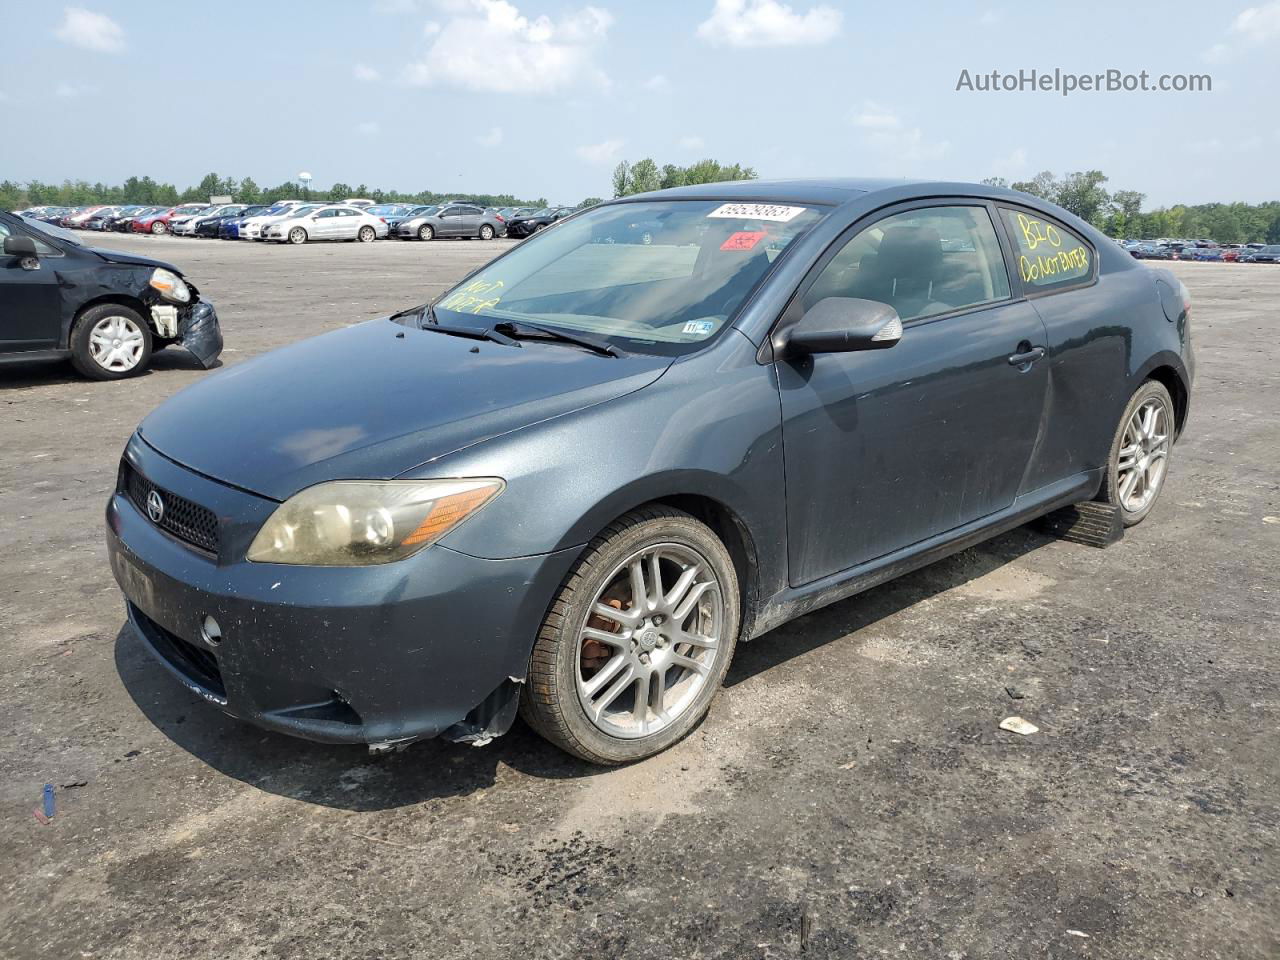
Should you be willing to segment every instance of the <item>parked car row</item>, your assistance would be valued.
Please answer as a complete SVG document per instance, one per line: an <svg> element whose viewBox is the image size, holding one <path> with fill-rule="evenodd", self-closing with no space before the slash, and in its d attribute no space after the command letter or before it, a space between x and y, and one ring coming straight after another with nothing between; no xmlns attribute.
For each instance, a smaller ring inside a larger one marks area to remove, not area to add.
<svg viewBox="0 0 1280 960"><path fill-rule="evenodd" d="M439 238L470 238L488 240L505 236L516 238L528 237L574 212L574 207L518 207L490 208L463 202L419 205L396 203L376 204L367 200L356 199L339 202L283 200L268 205L192 203L169 207L143 206L38 207L18 212L23 216L65 228L193 237L272 241L297 244L315 240L358 240L367 242L390 237L406 240L431 240Z"/></svg>
<svg viewBox="0 0 1280 960"><path fill-rule="evenodd" d="M1205 240L1190 241L1174 240L1130 240L1121 242L1121 246L1135 259L1168 260L1187 260L1207 262L1271 263L1280 262L1280 244L1249 243L1245 244L1219 244Z"/></svg>

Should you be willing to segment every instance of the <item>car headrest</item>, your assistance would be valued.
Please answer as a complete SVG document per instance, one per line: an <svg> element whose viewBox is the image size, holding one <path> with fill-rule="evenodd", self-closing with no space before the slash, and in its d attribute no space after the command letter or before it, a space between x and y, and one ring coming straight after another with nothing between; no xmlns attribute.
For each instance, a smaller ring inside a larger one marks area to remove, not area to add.
<svg viewBox="0 0 1280 960"><path fill-rule="evenodd" d="M942 257L940 234L930 227L896 226L885 231L878 253L877 271L885 277L931 279L935 276Z"/></svg>

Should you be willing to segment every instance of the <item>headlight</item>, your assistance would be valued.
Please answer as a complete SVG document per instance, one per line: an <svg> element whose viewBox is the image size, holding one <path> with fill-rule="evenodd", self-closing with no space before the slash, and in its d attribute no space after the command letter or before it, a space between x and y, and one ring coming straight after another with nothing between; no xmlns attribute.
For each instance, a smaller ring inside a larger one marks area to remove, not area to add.
<svg viewBox="0 0 1280 960"><path fill-rule="evenodd" d="M187 303L191 300L190 290L181 277L171 271L161 268L156 268L149 282L151 287L157 290L164 298L181 303Z"/></svg>
<svg viewBox="0 0 1280 960"><path fill-rule="evenodd" d="M302 491L278 507L256 536L247 554L249 561L322 566L359 566L386 563L404 559L439 539L503 490L504 481L494 478L450 480L332 481Z"/></svg>

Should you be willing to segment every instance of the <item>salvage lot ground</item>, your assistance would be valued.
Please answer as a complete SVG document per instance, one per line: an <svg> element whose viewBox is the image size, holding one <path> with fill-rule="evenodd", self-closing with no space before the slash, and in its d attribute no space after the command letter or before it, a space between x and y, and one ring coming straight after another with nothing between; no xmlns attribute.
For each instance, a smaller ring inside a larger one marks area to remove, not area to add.
<svg viewBox="0 0 1280 960"><path fill-rule="evenodd" d="M1199 375L1189 432L1175 452L1169 486L1150 520L1106 552L1070 545L1024 529L801 620L743 647L707 723L675 750L632 768L601 772L564 757L521 727L484 749L427 742L389 759L267 735L220 715L181 690L129 639L102 545L102 510L126 436L152 406L206 374L175 350L137 381L91 385L59 365L0 369L0 793L0 957L325 957L932 957L1274 958L1280 951L1280 652L1280 505L1280 268L1175 263L1195 298ZM218 307L228 342L227 367L264 350L423 300L503 245L453 242L271 248L213 241L111 237L111 245L175 260ZM58 785L58 816L43 826L31 815L46 781ZM1043 728L1027 739L996 730L999 719L1018 712Z"/></svg>

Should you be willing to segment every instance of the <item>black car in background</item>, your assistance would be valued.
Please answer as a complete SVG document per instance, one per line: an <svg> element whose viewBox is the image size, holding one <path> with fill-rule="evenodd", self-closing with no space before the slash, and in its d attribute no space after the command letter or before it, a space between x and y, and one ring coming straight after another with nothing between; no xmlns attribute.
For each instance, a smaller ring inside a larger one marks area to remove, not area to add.
<svg viewBox="0 0 1280 960"><path fill-rule="evenodd" d="M115 380L138 374L146 368L154 351L174 343L185 347L206 369L214 365L222 349L222 336L214 308L187 282L175 265L145 257L84 246L71 233L0 211L0 362L69 358L80 373L95 380Z"/></svg>
<svg viewBox="0 0 1280 960"><path fill-rule="evenodd" d="M127 232L131 221L137 217L145 215L154 211L158 212L162 208L143 205L121 207L118 211L102 219L101 230L113 232Z"/></svg>
<svg viewBox="0 0 1280 960"><path fill-rule="evenodd" d="M548 207L537 211L525 217L514 218L508 221L506 232L508 237L520 238L529 236L575 212L573 207Z"/></svg>
<svg viewBox="0 0 1280 960"><path fill-rule="evenodd" d="M1270 244L1250 254L1245 261L1251 263L1280 263L1280 244Z"/></svg>
<svg viewBox="0 0 1280 960"><path fill-rule="evenodd" d="M230 220L256 215L268 209L267 205L246 205L238 209L228 208L217 215L196 220L193 230L193 235L199 237L218 238L223 224Z"/></svg>

